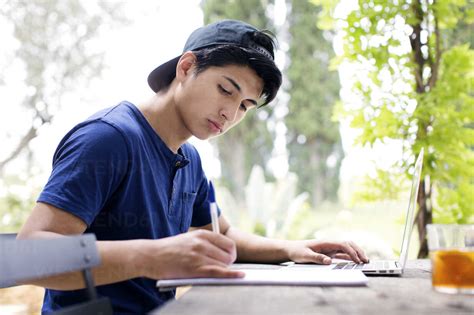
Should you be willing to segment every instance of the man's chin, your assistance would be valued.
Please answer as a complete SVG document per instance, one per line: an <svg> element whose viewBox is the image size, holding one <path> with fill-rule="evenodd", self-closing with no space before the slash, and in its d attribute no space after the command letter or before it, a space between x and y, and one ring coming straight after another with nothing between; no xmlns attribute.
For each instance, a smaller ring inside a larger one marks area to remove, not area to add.
<svg viewBox="0 0 474 315"><path fill-rule="evenodd" d="M207 140L215 138L220 136L226 132L227 130L217 133L213 133L198 135L199 134L194 134L194 137L198 138L200 140Z"/></svg>

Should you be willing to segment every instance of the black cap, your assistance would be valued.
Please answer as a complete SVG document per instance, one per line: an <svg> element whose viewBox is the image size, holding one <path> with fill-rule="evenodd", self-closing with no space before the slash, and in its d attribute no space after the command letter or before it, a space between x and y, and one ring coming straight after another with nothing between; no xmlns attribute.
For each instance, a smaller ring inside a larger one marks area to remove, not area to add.
<svg viewBox="0 0 474 315"><path fill-rule="evenodd" d="M201 49L218 45L235 45L255 50L264 55L270 59L274 60L274 56L273 51L269 51L252 40L253 34L260 31L249 24L235 20L223 20L218 22L207 25L197 29L190 35L184 47L183 52L190 51L195 51ZM155 93L160 90L171 82L175 76L176 67L181 55L159 66L150 73L148 77L148 84Z"/></svg>

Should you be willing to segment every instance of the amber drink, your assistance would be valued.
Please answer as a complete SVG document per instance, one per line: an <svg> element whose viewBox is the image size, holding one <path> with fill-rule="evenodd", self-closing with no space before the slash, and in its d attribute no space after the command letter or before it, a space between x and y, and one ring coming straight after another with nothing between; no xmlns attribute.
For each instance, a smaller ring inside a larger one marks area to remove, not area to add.
<svg viewBox="0 0 474 315"><path fill-rule="evenodd" d="M447 293L474 294L474 225L448 225L434 224L428 226L428 243L430 251L430 256L432 264L432 283L435 290L440 292Z"/></svg>

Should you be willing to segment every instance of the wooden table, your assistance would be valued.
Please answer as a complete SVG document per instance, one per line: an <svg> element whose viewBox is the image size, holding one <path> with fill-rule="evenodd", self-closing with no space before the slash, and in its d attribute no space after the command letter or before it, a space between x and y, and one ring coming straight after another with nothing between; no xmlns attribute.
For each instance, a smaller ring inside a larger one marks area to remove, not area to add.
<svg viewBox="0 0 474 315"><path fill-rule="evenodd" d="M466 314L474 315L474 295L452 295L444 294L433 291L431 284L430 260L415 260L407 262L407 267L402 277L370 277L368 287L315 287L293 286L201 286L192 288L177 300L171 301L152 313L157 315L176 314L184 315L213 314L247 314L251 315L284 314L378 314L386 315L393 314ZM263 268L268 268L268 265L259 265Z"/></svg>

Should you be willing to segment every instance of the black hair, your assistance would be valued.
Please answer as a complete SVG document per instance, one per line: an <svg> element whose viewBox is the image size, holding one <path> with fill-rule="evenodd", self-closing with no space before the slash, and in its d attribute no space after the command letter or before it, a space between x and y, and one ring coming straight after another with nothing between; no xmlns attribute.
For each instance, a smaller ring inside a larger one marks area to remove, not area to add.
<svg viewBox="0 0 474 315"><path fill-rule="evenodd" d="M226 45L220 45L208 47L194 51L192 52L196 55L195 74L197 75L210 67L223 67L229 65L247 66L254 70L258 76L262 79L264 85L261 97L264 97L264 102L259 107L263 106L271 102L275 97L282 83L282 74L275 64L273 60L268 57L264 54L254 49L233 45L224 44ZM274 58L273 52L275 43L271 36L267 32L261 31L257 31L252 34L252 41L261 46L271 54L272 58Z"/></svg>

